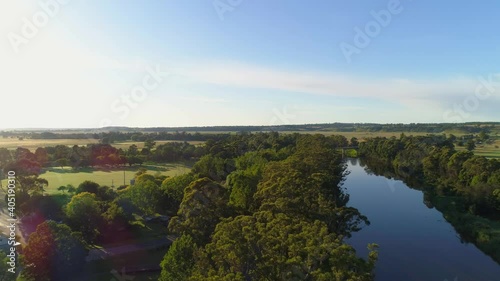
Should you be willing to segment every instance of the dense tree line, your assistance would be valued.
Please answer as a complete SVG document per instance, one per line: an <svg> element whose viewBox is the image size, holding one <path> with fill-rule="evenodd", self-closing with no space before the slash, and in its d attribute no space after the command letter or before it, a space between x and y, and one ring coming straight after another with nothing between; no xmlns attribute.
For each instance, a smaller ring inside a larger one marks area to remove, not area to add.
<svg viewBox="0 0 500 281"><path fill-rule="evenodd" d="M58 145L54 147L38 147L34 153L27 149L20 147L13 151L4 148L0 148L0 167L5 169L10 165L18 165L19 162L26 161L32 162L34 166L45 167L70 166L74 168L129 165L141 164L147 161L159 163L185 161L199 158L206 152L203 147L193 145L186 142L177 142L167 143L156 146L154 141L150 140L146 140L144 148L140 149L134 144L130 146L127 150L118 149L109 144L91 144L84 146L75 145L71 147L63 145Z"/></svg>
<svg viewBox="0 0 500 281"><path fill-rule="evenodd" d="M491 159L475 155L470 151L456 151L453 144L454 138L441 135L436 135L417 137L409 137L402 134L400 138L372 138L360 144L359 151L361 156L372 158L391 163L396 173L404 178L410 178L429 185L439 194L457 195L463 198L466 208L471 212L488 218L499 219L500 203L500 161L496 159Z"/></svg>
<svg viewBox="0 0 500 281"><path fill-rule="evenodd" d="M193 168L193 179L185 189L177 214L170 222L169 231L179 236L163 260L161 280L372 280L374 263L377 255L372 247L368 261L357 257L353 248L345 243L344 239L368 220L355 209L346 206L349 198L341 186L347 171L336 148L348 142L344 137L316 135L280 135L276 133L233 135L223 141L207 142L207 153Z"/></svg>

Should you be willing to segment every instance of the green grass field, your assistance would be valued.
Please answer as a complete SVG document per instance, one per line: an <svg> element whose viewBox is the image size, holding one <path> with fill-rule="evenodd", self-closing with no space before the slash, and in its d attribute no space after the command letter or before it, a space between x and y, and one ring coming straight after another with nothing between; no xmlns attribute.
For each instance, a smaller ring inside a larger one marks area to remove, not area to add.
<svg viewBox="0 0 500 281"><path fill-rule="evenodd" d="M13 150L19 147L27 148L33 152L39 147L47 147L60 145L71 146L78 145L80 146L90 144L94 144L98 143L98 140L92 139L28 139L20 140L16 138L0 138L0 148L6 148L10 150ZM141 150L144 146L144 142L128 141L126 142L121 142L113 143L112 145L117 148L128 149L130 145L135 144ZM201 145L205 142L201 141L188 141L188 143L195 145ZM172 141L168 140L166 141L156 141L156 145L172 142L180 142L178 141Z"/></svg>
<svg viewBox="0 0 500 281"><path fill-rule="evenodd" d="M477 145L475 149L473 151L475 155L482 156L490 158L500 158L500 139L496 139L492 144L481 144ZM459 147L460 146L455 146L456 150L459 151L463 151L466 149L465 146Z"/></svg>
<svg viewBox="0 0 500 281"><path fill-rule="evenodd" d="M128 167L121 167L110 169L94 169L90 168L77 171L72 170L70 167L58 168L53 167L48 169L40 175L40 177L46 179L49 184L45 191L49 194L58 193L57 188L62 185L70 184L76 187L85 180L93 181L101 185L111 186L112 184L116 187L124 184L124 177L125 179L125 184L129 184L130 180L134 178L134 175L140 167L148 169L148 173L154 175L157 173L168 176L174 176L190 172L191 164L185 164L175 163L177 164L153 165L148 165ZM6 185L5 179L1 184Z"/></svg>
<svg viewBox="0 0 500 281"><path fill-rule="evenodd" d="M0 138L0 148L15 149L18 147L26 148L34 152L38 147L44 147L60 145L72 146L75 145L85 145L94 143L98 143L98 140L90 139L56 139L52 140L44 139L30 139L20 140L16 138Z"/></svg>

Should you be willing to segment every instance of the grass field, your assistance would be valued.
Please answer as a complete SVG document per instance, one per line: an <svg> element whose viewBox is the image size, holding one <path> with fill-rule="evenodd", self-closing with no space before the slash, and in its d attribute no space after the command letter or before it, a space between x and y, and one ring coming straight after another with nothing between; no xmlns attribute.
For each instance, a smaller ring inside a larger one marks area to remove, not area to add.
<svg viewBox="0 0 500 281"><path fill-rule="evenodd" d="M85 145L93 143L98 143L98 140L90 139L56 139L52 140L42 139L30 139L20 140L16 138L0 138L0 148L15 149L18 147L21 147L29 149L34 152L38 147L43 147L61 145L71 146L76 145Z"/></svg>
<svg viewBox="0 0 500 281"><path fill-rule="evenodd" d="M47 147L59 145L63 145L68 146L93 144L98 143L98 140L92 139L30 139L20 140L16 138L0 138L0 148L6 148L11 150L15 149L19 147L27 148L33 152L39 147ZM140 150L144 147L144 142L126 141L128 142L121 142L113 143L112 145L117 148L121 148L125 150L131 145L133 144L137 145ZM195 145L200 145L204 143L203 141L188 141L188 143ZM156 145L172 142L180 142L178 141L156 141Z"/></svg>
<svg viewBox="0 0 500 281"><path fill-rule="evenodd" d="M78 171L74 171L69 167L59 168L50 168L39 176L46 179L49 184L45 191L50 194L58 193L57 188L62 185L70 184L76 187L82 182L86 180L93 181L101 185L111 186L113 183L115 187L123 185L125 176L125 183L129 184L131 179L133 179L135 174L141 166L135 166L131 167L121 167L114 169L82 169ZM183 174L189 172L191 168L191 164L166 164L164 165L144 165L141 167L148 169L149 174L154 174L159 173L163 175L172 176ZM5 187L6 183L4 179L3 184Z"/></svg>
<svg viewBox="0 0 500 281"><path fill-rule="evenodd" d="M496 139L492 144L481 144L476 146L476 147L473 151L475 155L482 156L490 158L500 158L500 139ZM462 151L466 149L466 147L465 146L459 147L460 146L455 146L456 150L458 151Z"/></svg>

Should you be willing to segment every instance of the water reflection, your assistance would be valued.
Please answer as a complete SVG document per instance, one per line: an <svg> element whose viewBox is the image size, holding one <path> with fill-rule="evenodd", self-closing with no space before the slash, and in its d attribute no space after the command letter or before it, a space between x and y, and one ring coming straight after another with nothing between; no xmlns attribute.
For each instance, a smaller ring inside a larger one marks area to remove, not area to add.
<svg viewBox="0 0 500 281"><path fill-rule="evenodd" d="M463 243L454 228L445 220L440 212L433 208L430 194L425 194L419 190L410 188L403 181L394 179L396 175L388 169L384 163L369 164L365 161L354 159L347 159L348 168L351 172L345 181L344 186L350 195L349 205L356 208L370 219L371 224L353 235L349 241L362 256L367 254L366 244L374 242L380 244L379 259L376 270L376 280L403 280L407 281L418 280L432 280L441 281L446 279L451 280L456 277L461 281L469 280L478 281L492 281L499 280L500 272L500 266L489 257L476 248L473 244ZM410 178L405 182L413 182ZM418 189L426 189L421 185Z"/></svg>

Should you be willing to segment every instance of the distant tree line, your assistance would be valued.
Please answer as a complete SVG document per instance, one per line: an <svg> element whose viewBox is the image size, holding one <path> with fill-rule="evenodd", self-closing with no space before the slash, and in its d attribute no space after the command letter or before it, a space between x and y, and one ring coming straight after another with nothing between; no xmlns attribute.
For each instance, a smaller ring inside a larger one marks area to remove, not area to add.
<svg viewBox="0 0 500 281"><path fill-rule="evenodd" d="M176 142L161 144L157 146L154 141L147 140L143 148L139 149L135 144L131 145L127 150L118 149L109 144L91 144L84 146L75 145L71 147L63 145L59 145L52 147L39 147L33 153L28 149L20 147L12 151L5 148L0 148L0 168L7 168L10 166L16 166L18 162L29 162L32 167L38 167L37 169L44 167L70 166L74 168L131 165L141 164L146 161L161 162L159 163L184 161L198 158L205 154L205 150L203 147L190 144L186 142Z"/></svg>
<svg viewBox="0 0 500 281"><path fill-rule="evenodd" d="M67 130L62 133L58 130L49 130L42 132L38 132L26 130L19 130L1 131L0 136L28 139L83 139L108 140L109 142L126 141L145 141L146 139L159 140L194 141L205 141L209 139L223 139L227 133L242 132L313 132L315 131L319 133L327 131L340 132L409 132L432 133L436 134L448 131L454 131L469 134L477 134L481 132L490 133L494 131L498 131L500 127L500 123L496 122L471 122L467 123L411 123L407 124L399 123L388 124L366 123L333 123L313 124L262 126L218 126L196 127L164 127L142 128L116 127L109 127L98 129L89 129Z"/></svg>

